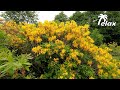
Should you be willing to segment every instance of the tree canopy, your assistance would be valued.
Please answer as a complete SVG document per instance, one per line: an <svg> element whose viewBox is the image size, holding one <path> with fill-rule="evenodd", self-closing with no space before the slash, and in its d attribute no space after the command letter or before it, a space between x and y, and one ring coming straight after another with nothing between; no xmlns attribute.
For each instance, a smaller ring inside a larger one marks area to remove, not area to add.
<svg viewBox="0 0 120 90"><path fill-rule="evenodd" d="M6 11L0 15L4 18L5 18L6 21L13 20L17 23L22 22L33 23L37 22L38 18L38 16L35 11Z"/></svg>
<svg viewBox="0 0 120 90"><path fill-rule="evenodd" d="M57 15L56 15L54 20L57 21L62 22L66 22L68 20L68 16L64 14L63 10L62 12L61 12Z"/></svg>

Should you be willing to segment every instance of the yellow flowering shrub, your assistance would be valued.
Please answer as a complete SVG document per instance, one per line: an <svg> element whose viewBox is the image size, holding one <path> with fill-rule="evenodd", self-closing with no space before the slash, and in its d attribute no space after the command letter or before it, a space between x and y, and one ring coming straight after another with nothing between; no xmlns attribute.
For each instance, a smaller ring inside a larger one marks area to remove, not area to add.
<svg viewBox="0 0 120 90"><path fill-rule="evenodd" d="M20 30L20 26L13 21L7 21L9 22L5 22L5 23L1 25L0 30L4 31L5 32L6 32L8 38L9 38L8 42L7 42L9 46L16 49L21 48L21 45L25 42L24 38L25 39L22 34L23 33L21 29Z"/></svg>
<svg viewBox="0 0 120 90"><path fill-rule="evenodd" d="M11 45L12 45L16 46L16 42L18 44L24 43L24 45L28 45L26 47L33 55L35 59L34 62L38 62L38 66L44 71L42 73L37 76L41 78L46 78L50 79L54 78L61 79L76 79L80 78L87 79L93 79L98 78L105 79L120 78L120 72L119 65L120 67L120 62L112 58L112 55L108 53L109 49L107 48L104 49L95 45L93 40L90 36L89 25L79 26L77 25L75 21L67 21L66 23L60 22L62 23L58 24L53 21L49 22L50 21L46 21L43 23L39 22L38 25L32 24L27 24L27 23L16 25L18 24L11 24L15 26L8 25L12 23L7 23L6 27L2 27L2 29L11 31L10 35L16 34L14 35L16 37L11 36ZM25 39L18 38L17 32L25 37L23 38ZM13 32L8 29L14 29Z"/></svg>

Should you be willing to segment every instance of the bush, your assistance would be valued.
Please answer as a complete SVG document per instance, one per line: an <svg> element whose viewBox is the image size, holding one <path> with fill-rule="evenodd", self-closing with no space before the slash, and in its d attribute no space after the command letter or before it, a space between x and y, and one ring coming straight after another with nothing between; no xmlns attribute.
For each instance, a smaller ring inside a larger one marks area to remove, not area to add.
<svg viewBox="0 0 120 90"><path fill-rule="evenodd" d="M57 24L54 22L47 22L47 21L42 24L43 23L38 23L38 27L37 27L34 25L27 24L22 28L25 30L25 34L26 38L29 38L29 41L34 44L33 45L32 52L39 58L35 59L35 61L40 67L43 71L39 76L41 77L39 78L47 78L51 79L54 78L63 79L82 78L92 78L90 77L99 78L118 78L119 76L120 75L116 72L119 71L118 67L116 67L116 71L111 68L114 68L115 62L117 60L113 60L111 55L108 52L106 48L105 50L103 49L98 47L93 44L94 43L93 39L89 36L90 32L88 29L89 27L88 25L82 26L77 26L77 24L73 21L69 22L69 21L64 24L64 23Z"/></svg>
<svg viewBox="0 0 120 90"><path fill-rule="evenodd" d="M8 43L7 43L9 39L8 38L5 32L0 30L0 46L5 46L3 47L8 46Z"/></svg>
<svg viewBox="0 0 120 90"><path fill-rule="evenodd" d="M20 42L17 42L17 48L19 48L19 53L32 53L33 58L32 62L31 73L34 73L35 78L56 79L82 79L99 78L103 79L120 78L120 69L119 71L120 62L117 60L113 59L111 54L107 52L110 50L107 48L104 49L95 45L93 40L90 36L89 25L79 26L73 21L67 21L66 23L60 22L62 23L58 24L52 21L52 22L45 21L44 23L39 22L37 26L34 24L29 24L25 23L17 25L14 23L10 23L13 25L15 24L15 26L19 28L17 29L13 29L13 31L17 30L16 35L19 39ZM12 40L14 38L11 38L11 42L10 42L13 48L15 48L16 42ZM1 29L5 31L4 27ZM18 37L19 36L19 35L23 37L24 38ZM6 29L11 32L10 29ZM23 40L24 41L22 43L21 40ZM31 77L31 75L27 77ZM8 34L12 35L11 33Z"/></svg>

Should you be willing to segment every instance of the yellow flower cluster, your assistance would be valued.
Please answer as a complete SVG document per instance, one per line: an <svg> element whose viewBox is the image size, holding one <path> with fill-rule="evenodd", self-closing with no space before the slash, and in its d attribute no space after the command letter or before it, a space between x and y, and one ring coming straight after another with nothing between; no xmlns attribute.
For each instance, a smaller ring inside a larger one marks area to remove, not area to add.
<svg viewBox="0 0 120 90"><path fill-rule="evenodd" d="M62 51L60 53L61 58L63 59L65 55L66 50L64 49L62 49Z"/></svg>
<svg viewBox="0 0 120 90"><path fill-rule="evenodd" d="M92 65L92 61L90 61L92 60L88 61L88 65L92 66L90 65Z"/></svg>
<svg viewBox="0 0 120 90"><path fill-rule="evenodd" d="M117 71L110 69L112 70L104 70L104 68L108 68L109 69L110 67L115 68L118 70L118 67L115 67L115 63L113 61L112 56L107 52L110 50L109 48L103 49L94 45L94 40L89 36L90 32L89 29L89 25L79 26L77 26L76 22L72 21L71 22L67 21L66 24L62 23L61 22L58 26L55 22L50 22L46 21L42 24L43 23L39 23L37 29L33 25L28 27L25 26L23 26L27 28L25 29L28 36L26 37L33 37L33 39L30 41L34 40L38 40L34 37L39 37L39 39L42 34L46 34L46 35L48 38L48 42L54 42L56 45L57 46L52 49L54 51L52 52L58 53L58 51L60 55L63 60L66 55L66 50L64 48L66 44L69 45L70 45L70 42L68 41L72 40L71 48L70 53L66 60L69 60L74 59L76 61L80 64L82 61L83 60L79 60L78 55L81 53L79 52L72 48L73 47L77 49L81 49L80 48L85 51L89 52L95 60L99 63L97 67L98 67L98 75L100 76L104 76L106 79L109 73L113 78L116 78L120 73ZM89 61L88 59L88 65L92 66L93 61L91 60ZM116 72L117 76L111 74L114 72ZM40 43L42 39L40 39L39 41ZM54 59L54 61L57 61L57 59ZM40 51L35 51L38 52Z"/></svg>
<svg viewBox="0 0 120 90"><path fill-rule="evenodd" d="M62 23L58 24L53 21L50 22L46 21L43 23L39 22L37 26L34 24L28 24L26 23L18 25L14 23L9 23L11 22L5 23L6 27L3 27L0 29L7 30L6 32L10 32L10 34L15 36L19 32L19 33L24 35L28 41L32 42L33 47L32 48L32 52L33 52L38 55L41 54L45 54L47 51L50 56L55 53L59 55L64 61L68 61L70 62L68 66L72 67L73 66L73 62L72 64L71 61L75 61L79 65L83 62L82 57L83 59L84 54L82 51L89 53L89 54L94 60L94 61L90 59L91 60L85 60L87 61L86 64L92 67L92 65L92 64L96 64L98 65L93 65L97 67L97 74L99 77L106 78L120 78L120 69L119 71L120 62L116 60L115 61L109 53L108 52L108 51L112 50L106 47L105 49L98 47L94 44L94 40L89 36L90 32L89 29L89 25L79 26L77 25L75 21L67 21L66 23L60 22ZM65 67L64 68L63 66L59 69L64 71L63 74L58 78L64 78L64 76L67 77L68 73L68 72ZM19 43L23 43L22 39L14 38L11 36L14 44L19 41ZM60 58L56 57L58 58L53 57L53 61L58 63ZM68 78L73 78L75 77L75 73L71 73L71 77ZM7 29L14 29L13 32ZM46 42L45 46L41 45ZM65 48L69 46L69 50ZM89 77L92 78L94 77ZM20 31L18 31L19 29Z"/></svg>
<svg viewBox="0 0 120 90"><path fill-rule="evenodd" d="M68 40L70 40L74 37L73 34L69 33L65 36L66 40L70 41Z"/></svg>
<svg viewBox="0 0 120 90"><path fill-rule="evenodd" d="M71 79L75 79L75 72L73 71L68 72L65 67L66 66L62 64L60 67L60 72L59 70L60 74L58 75L58 79L67 79L67 78Z"/></svg>
<svg viewBox="0 0 120 90"><path fill-rule="evenodd" d="M24 40L19 37L20 34L21 36L23 32L21 30L19 26L20 25L18 25L13 21L9 21L7 22L6 22L0 27L0 31L1 30L5 31L9 39L9 45L14 46L17 48L23 43L24 43Z"/></svg>
<svg viewBox="0 0 120 90"><path fill-rule="evenodd" d="M54 58L54 61L57 62L58 62L59 58Z"/></svg>
<svg viewBox="0 0 120 90"><path fill-rule="evenodd" d="M31 42L40 43L42 40L41 35L44 34L45 34L45 32L44 28L40 27L42 28L38 28L34 26L36 25L32 24L28 24L30 25L26 25L22 26L23 31L24 29L24 34Z"/></svg>
<svg viewBox="0 0 120 90"><path fill-rule="evenodd" d="M53 37L49 37L48 40L48 41L52 41L56 39L56 36L51 36Z"/></svg>
<svg viewBox="0 0 120 90"><path fill-rule="evenodd" d="M70 57L73 59L77 60L77 57L79 53L76 51L72 49L71 50Z"/></svg>
<svg viewBox="0 0 120 90"><path fill-rule="evenodd" d="M35 53L38 53L41 49L43 47L38 46L33 48L32 47L32 51Z"/></svg>
<svg viewBox="0 0 120 90"><path fill-rule="evenodd" d="M38 47L33 47L32 50L33 52L39 55L40 54L44 54L50 49L44 48L40 47L42 46L36 46Z"/></svg>

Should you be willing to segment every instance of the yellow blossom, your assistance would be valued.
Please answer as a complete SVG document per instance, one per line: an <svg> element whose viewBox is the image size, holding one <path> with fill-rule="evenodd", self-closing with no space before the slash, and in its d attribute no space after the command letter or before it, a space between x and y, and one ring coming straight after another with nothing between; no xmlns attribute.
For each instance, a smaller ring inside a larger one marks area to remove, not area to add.
<svg viewBox="0 0 120 90"><path fill-rule="evenodd" d="M74 42L73 41L73 46L77 48L78 47L78 43Z"/></svg>
<svg viewBox="0 0 120 90"><path fill-rule="evenodd" d="M65 53L65 49L61 49L63 50L60 52L64 54Z"/></svg>
<svg viewBox="0 0 120 90"><path fill-rule="evenodd" d="M60 76L60 79L63 79L63 76Z"/></svg>
<svg viewBox="0 0 120 90"><path fill-rule="evenodd" d="M93 77L89 77L89 79L96 79Z"/></svg>
<svg viewBox="0 0 120 90"><path fill-rule="evenodd" d="M51 41L55 40L56 38L56 36L51 36L53 37L49 37L48 40Z"/></svg>
<svg viewBox="0 0 120 90"><path fill-rule="evenodd" d="M98 72L99 75L103 74L103 69L99 69Z"/></svg>
<svg viewBox="0 0 120 90"><path fill-rule="evenodd" d="M117 70L118 74L120 74L120 70Z"/></svg>
<svg viewBox="0 0 120 90"><path fill-rule="evenodd" d="M81 60L77 60L78 64L81 64Z"/></svg>
<svg viewBox="0 0 120 90"><path fill-rule="evenodd" d="M68 33L70 34L66 35L66 39L69 40L71 40L73 38L72 34Z"/></svg>
<svg viewBox="0 0 120 90"><path fill-rule="evenodd" d="M46 47L48 48L52 45L49 44L47 44Z"/></svg>
<svg viewBox="0 0 120 90"><path fill-rule="evenodd" d="M69 65L68 63L69 67L73 67L72 66L71 62Z"/></svg>
<svg viewBox="0 0 120 90"><path fill-rule="evenodd" d="M112 73L113 78L117 77L116 76L116 74L114 73Z"/></svg>
<svg viewBox="0 0 120 90"><path fill-rule="evenodd" d="M103 74L105 75L103 76L108 77L108 73L107 72Z"/></svg>
<svg viewBox="0 0 120 90"><path fill-rule="evenodd" d="M92 65L92 61L88 61L88 65L92 66L90 65Z"/></svg>
<svg viewBox="0 0 120 90"><path fill-rule="evenodd" d="M38 43L42 41L43 40L39 37L38 37L34 40Z"/></svg>
<svg viewBox="0 0 120 90"><path fill-rule="evenodd" d="M99 69L103 67L102 66L98 64L97 66Z"/></svg>
<svg viewBox="0 0 120 90"><path fill-rule="evenodd" d="M32 48L32 51L35 53L39 53L39 52L41 49L41 47L39 46Z"/></svg>
<svg viewBox="0 0 120 90"><path fill-rule="evenodd" d="M60 58L54 58L54 60L56 63L59 59Z"/></svg>

